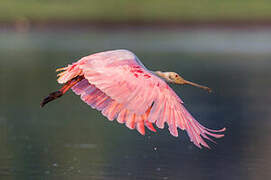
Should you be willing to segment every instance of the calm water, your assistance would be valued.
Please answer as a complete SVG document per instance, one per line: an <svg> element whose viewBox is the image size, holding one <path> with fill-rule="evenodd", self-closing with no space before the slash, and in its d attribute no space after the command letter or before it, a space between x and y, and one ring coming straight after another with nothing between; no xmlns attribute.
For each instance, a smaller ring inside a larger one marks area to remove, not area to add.
<svg viewBox="0 0 271 180"><path fill-rule="evenodd" d="M72 179L77 180L86 179L97 180L104 179L115 180L144 179L176 180L185 179L189 180L232 179L237 180L268 179L271 175L271 45L271 32L267 30L250 32L222 30L168 31L135 30L131 31L91 31L87 32L60 30L56 32L35 32L21 33L1 31L0 36L0 173L0 179L18 179L22 180L37 179ZM173 71L178 72L187 79L196 82L207 85L213 89L214 93L210 94L198 89L190 87L172 86L182 98L190 112L204 125L211 128L218 128L227 127L226 136L221 139L217 140L217 144L209 143L213 149L198 149L190 142L185 132L178 138L171 137L166 129L153 133L149 132L144 136L139 135L136 131L132 131L115 122L110 122L98 112L92 109L82 102L79 97L70 92L62 98L41 109L38 105L44 96L60 87L55 81L56 77L55 69L91 53L108 49L117 49L127 48L135 52L147 67L154 70Z"/></svg>

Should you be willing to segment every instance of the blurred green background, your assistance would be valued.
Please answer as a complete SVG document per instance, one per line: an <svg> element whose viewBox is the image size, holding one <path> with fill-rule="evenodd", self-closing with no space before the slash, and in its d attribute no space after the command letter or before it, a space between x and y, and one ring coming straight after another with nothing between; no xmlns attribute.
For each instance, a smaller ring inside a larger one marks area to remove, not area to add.
<svg viewBox="0 0 271 180"><path fill-rule="evenodd" d="M124 0L22 0L1 0L0 9L0 22L11 22L23 18L35 21L52 21L56 20L67 21L81 21L85 20L94 21L143 21L147 22L154 21L200 21L243 20L247 21L256 20L270 20L271 16L271 1L267 0L186 0L172 0L168 1L164 0L138 0L134 1Z"/></svg>

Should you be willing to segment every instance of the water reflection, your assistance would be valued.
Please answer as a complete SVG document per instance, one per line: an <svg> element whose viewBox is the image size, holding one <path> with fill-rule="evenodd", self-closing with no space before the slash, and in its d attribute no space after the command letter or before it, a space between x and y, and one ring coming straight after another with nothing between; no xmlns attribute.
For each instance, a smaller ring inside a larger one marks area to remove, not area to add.
<svg viewBox="0 0 271 180"><path fill-rule="evenodd" d="M270 52L265 49L271 47L268 40L270 33L215 32L211 31L173 32L129 31L119 32L83 32L69 31L65 33L39 32L24 33L4 32L0 33L0 57L1 61L0 76L0 176L15 179L38 179L42 178L51 179L119 179L226 179L262 179L270 176L271 131L270 114L271 91ZM40 101L45 95L59 87L55 81L56 75L54 70L64 64L70 63L87 54L101 50L127 48L133 50L140 58L148 68L174 71L178 72L187 79L212 87L214 93L210 95L195 88L172 86L183 99L186 106L199 121L208 127L216 128L227 127L226 136L215 144L210 143L213 150L198 149L190 143L186 133L182 132L179 138L172 137L167 130L160 130L155 134L149 132L144 136L139 135L136 131L131 131L116 122L109 122L98 112L90 108L71 92L64 97L42 109L38 108ZM248 37L261 45L254 49L244 37ZM234 47L229 48L232 42ZM247 50L248 45L252 47Z"/></svg>

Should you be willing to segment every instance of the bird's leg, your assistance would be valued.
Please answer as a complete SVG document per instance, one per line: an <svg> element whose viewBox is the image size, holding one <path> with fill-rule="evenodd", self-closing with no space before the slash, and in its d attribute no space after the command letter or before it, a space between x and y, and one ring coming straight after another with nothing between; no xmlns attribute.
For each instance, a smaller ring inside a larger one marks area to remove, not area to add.
<svg viewBox="0 0 271 180"><path fill-rule="evenodd" d="M210 93L213 91L208 87L201 85L198 84L190 81L188 81L179 76L179 77L177 81L178 83L176 84L188 84L202 89L206 90Z"/></svg>
<svg viewBox="0 0 271 180"><path fill-rule="evenodd" d="M47 104L47 103L56 99L60 97L64 94L72 87L84 78L83 76L78 76L68 81L62 88L57 91L50 93L47 97L43 99L40 105L42 107Z"/></svg>

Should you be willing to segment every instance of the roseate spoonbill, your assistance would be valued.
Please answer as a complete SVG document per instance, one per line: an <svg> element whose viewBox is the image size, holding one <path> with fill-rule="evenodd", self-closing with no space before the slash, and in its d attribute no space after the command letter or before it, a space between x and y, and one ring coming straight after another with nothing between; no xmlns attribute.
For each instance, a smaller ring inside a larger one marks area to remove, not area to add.
<svg viewBox="0 0 271 180"><path fill-rule="evenodd" d="M188 133L191 141L199 148L203 146L209 148L203 138L207 139L214 142L209 136L219 138L225 136L221 132L225 131L225 128L218 130L212 130L205 127L195 120L189 112L183 107L183 102L169 86L166 82L178 84L182 85L187 84L201 88L211 92L210 88L185 80L175 72L163 72L159 71L153 72L147 69L133 53L127 50L112 50L93 54L82 58L78 61L66 67L55 70L58 71L63 71L57 75L59 76L57 82L64 85L60 90L52 93L41 102L41 107L53 100L60 97L71 88L75 94L80 95L82 100L93 108L98 110L111 121L115 119L120 123L125 123L128 128L135 129L144 136L145 132L145 125L150 131L157 132L153 125L154 123L159 128L163 129L166 122L170 132L173 136L178 136L177 128L184 130Z"/></svg>

